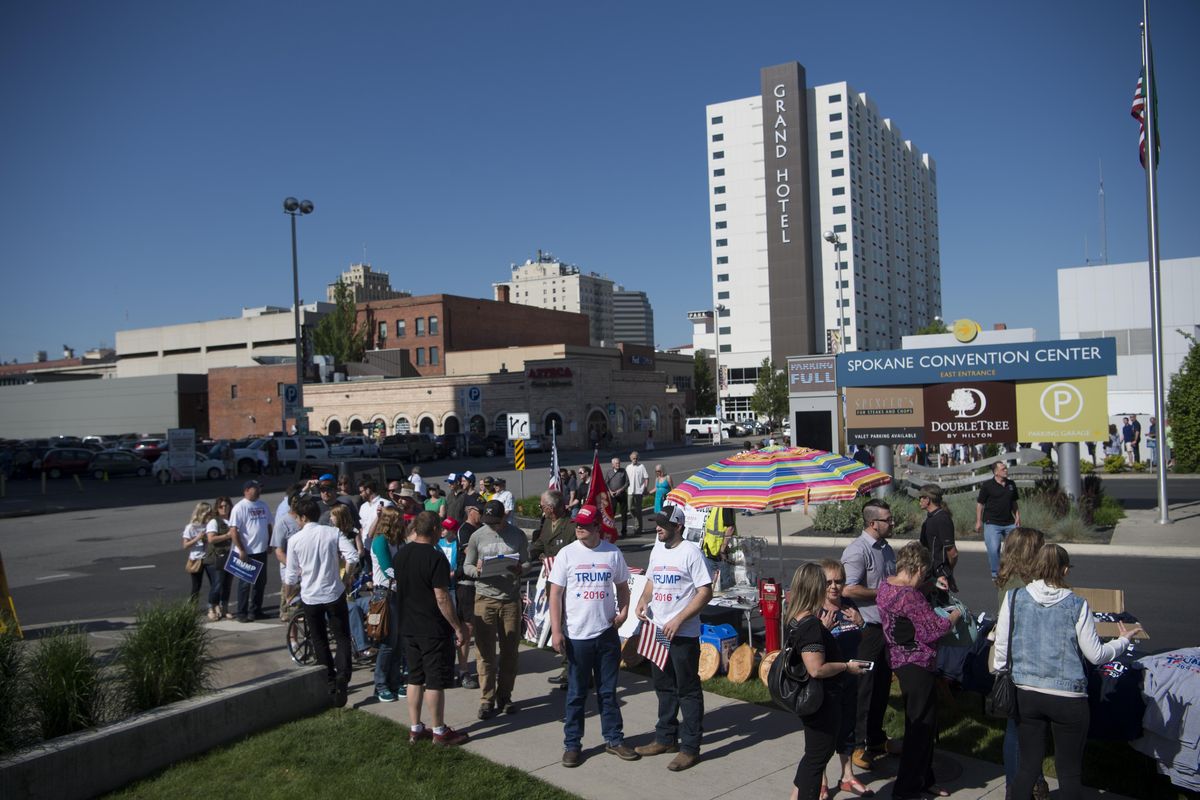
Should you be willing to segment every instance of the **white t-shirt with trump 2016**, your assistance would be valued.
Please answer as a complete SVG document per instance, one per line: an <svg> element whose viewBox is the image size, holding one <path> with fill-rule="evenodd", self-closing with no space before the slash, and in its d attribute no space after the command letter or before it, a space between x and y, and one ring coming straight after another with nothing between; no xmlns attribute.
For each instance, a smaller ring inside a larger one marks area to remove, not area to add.
<svg viewBox="0 0 1200 800"><path fill-rule="evenodd" d="M603 540L592 550L577 540L562 549L556 557L548 581L564 589L564 612L566 624L565 636L570 639L584 640L597 638L611 627L617 612L616 584L629 582L629 570L621 551L612 543Z"/></svg>
<svg viewBox="0 0 1200 800"><path fill-rule="evenodd" d="M711 576L699 546L692 542L684 540L671 549L660 542L656 542L650 557L647 573L652 589L652 594L649 606L651 620L660 627L669 622L685 609L695 596L699 588L711 584ZM701 619L696 615L682 624L675 635L686 637L699 637L701 630Z"/></svg>
<svg viewBox="0 0 1200 800"><path fill-rule="evenodd" d="M270 531L273 518L269 508L263 500L252 501L244 498L233 506L229 522L229 526L237 529L239 541L247 554L260 554L268 551L270 544Z"/></svg>

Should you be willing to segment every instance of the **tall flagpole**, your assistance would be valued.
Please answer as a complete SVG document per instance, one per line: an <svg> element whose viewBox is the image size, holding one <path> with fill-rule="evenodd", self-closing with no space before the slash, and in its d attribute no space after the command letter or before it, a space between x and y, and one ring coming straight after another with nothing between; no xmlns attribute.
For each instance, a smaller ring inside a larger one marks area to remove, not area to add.
<svg viewBox="0 0 1200 800"><path fill-rule="evenodd" d="M1142 59L1145 77L1144 84L1145 106L1143 111L1146 131L1145 166L1147 190L1149 250L1149 267L1151 286L1151 321L1154 369L1154 408L1156 421L1157 471L1157 490L1159 509L1159 524L1170 524L1166 479L1167 457L1165 445L1166 421L1164 395L1162 320L1161 315L1161 284L1157 200L1157 178L1156 174L1158 135L1156 120L1156 89L1154 80L1151 41L1149 30L1149 0L1143 0Z"/></svg>

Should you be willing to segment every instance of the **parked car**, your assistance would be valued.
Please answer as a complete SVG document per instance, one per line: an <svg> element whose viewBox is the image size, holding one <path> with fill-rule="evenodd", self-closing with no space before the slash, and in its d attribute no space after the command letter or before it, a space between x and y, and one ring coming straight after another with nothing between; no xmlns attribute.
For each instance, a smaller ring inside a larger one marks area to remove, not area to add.
<svg viewBox="0 0 1200 800"><path fill-rule="evenodd" d="M302 481L318 477L324 474L332 474L340 478L344 475L350 477L351 485L357 488L358 481L365 477L370 477L375 479L381 491L392 481L404 480L407 474L402 463L394 460L378 458L357 459L353 458L331 458L305 459L300 469L300 477Z"/></svg>
<svg viewBox="0 0 1200 800"><path fill-rule="evenodd" d="M329 446L329 456L335 458L373 458L378 456L380 448L376 442L369 437L356 435L341 436L337 443Z"/></svg>
<svg viewBox="0 0 1200 800"><path fill-rule="evenodd" d="M281 465L292 466L297 463L299 451L299 438L294 436L288 437L266 437L256 440L249 448L262 452L263 458L267 458L266 444L270 440L276 442L278 460ZM304 439L306 460L313 459L328 458L330 454L328 445L323 437L315 435L306 435Z"/></svg>
<svg viewBox="0 0 1200 800"><path fill-rule="evenodd" d="M94 454L87 468L87 473L99 481L107 476L111 478L122 475L135 475L141 478L151 473L151 463L128 451L114 450L104 450Z"/></svg>
<svg viewBox="0 0 1200 800"><path fill-rule="evenodd" d="M436 456L436 444L420 434L408 433L401 433L385 437L379 447L379 457L413 463L434 460Z"/></svg>
<svg viewBox="0 0 1200 800"><path fill-rule="evenodd" d="M726 436L734 435L732 432L735 427L732 422L719 420L715 417L695 417L686 419L684 430L688 435L695 437L700 436L708 437L713 435L719 430Z"/></svg>
<svg viewBox="0 0 1200 800"><path fill-rule="evenodd" d="M430 433L419 433L418 435L424 438L433 445L434 452L433 459L441 459L445 457L446 453L440 436Z"/></svg>
<svg viewBox="0 0 1200 800"><path fill-rule="evenodd" d="M148 438L137 441L132 448L132 452L148 461L153 462L157 460L165 448L166 443L165 439L151 438Z"/></svg>
<svg viewBox="0 0 1200 800"><path fill-rule="evenodd" d="M161 458L153 464L153 476L161 483L168 483L174 480L190 480L194 477L215 480L225 476L225 466L223 461L207 457L197 453L193 465L179 464L169 465L170 458L166 457Z"/></svg>
<svg viewBox="0 0 1200 800"><path fill-rule="evenodd" d="M476 457L492 457L505 452L505 441L498 436L492 435L485 436L475 433L461 433L443 435L448 457L453 458Z"/></svg>
<svg viewBox="0 0 1200 800"><path fill-rule="evenodd" d="M525 448L526 452L541 452L545 449L546 445L542 437L534 435L525 439Z"/></svg>
<svg viewBox="0 0 1200 800"><path fill-rule="evenodd" d="M207 452L208 458L220 460L225 464L226 472L231 471L242 476L261 472L268 464L268 457L265 451L252 448L248 446L238 446L237 442L226 440L222 440L213 445Z"/></svg>
<svg viewBox="0 0 1200 800"><path fill-rule="evenodd" d="M50 478L57 478L67 475L76 475L86 473L93 455L92 451L82 448L54 448L47 451L40 461L40 470Z"/></svg>

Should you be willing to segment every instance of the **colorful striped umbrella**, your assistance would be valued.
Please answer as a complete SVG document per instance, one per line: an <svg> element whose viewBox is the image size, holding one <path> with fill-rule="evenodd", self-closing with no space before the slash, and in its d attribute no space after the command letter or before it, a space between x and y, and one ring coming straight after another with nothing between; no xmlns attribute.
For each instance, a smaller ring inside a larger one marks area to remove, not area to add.
<svg viewBox="0 0 1200 800"><path fill-rule="evenodd" d="M891 482L891 476L853 459L826 451L806 448L777 446L738 454L705 467L674 488L667 496L668 503L689 505L698 508L716 507L757 510L774 509L776 517L779 577L784 584L781 522L778 510L801 502L820 503L851 499L860 494Z"/></svg>
<svg viewBox="0 0 1200 800"><path fill-rule="evenodd" d="M772 447L738 454L705 467L677 486L668 494L667 502L701 508L720 507L759 510L785 508L800 502L819 503L846 500L891 482L889 475L850 458L826 451L797 447Z"/></svg>

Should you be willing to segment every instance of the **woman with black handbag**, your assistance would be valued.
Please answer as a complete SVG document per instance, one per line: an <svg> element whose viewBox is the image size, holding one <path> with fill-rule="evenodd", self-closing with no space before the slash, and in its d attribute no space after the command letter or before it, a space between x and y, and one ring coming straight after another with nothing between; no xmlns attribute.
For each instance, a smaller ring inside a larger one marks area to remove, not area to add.
<svg viewBox="0 0 1200 800"><path fill-rule="evenodd" d="M825 601L827 581L822 567L816 563L805 563L795 571L789 591L787 643L794 653L798 653L809 680L822 681L823 701L816 711L801 717L805 731L805 752L797 767L792 796L795 800L821 800L821 786L826 766L835 751L844 704L848 701L853 714L854 693L842 691L844 674L859 675L862 671L860 664L847 662L843 657L835 639L820 620L819 613Z"/></svg>
<svg viewBox="0 0 1200 800"><path fill-rule="evenodd" d="M1123 652L1140 626L1127 627L1118 621L1119 637L1104 645L1100 642L1088 602L1071 591L1065 579L1071 567L1067 550L1055 544L1043 545L1033 565L1032 580L1025 588L1010 590L1008 602L1001 606L996 627L995 670L1009 670L1017 690L1016 712L1020 758L1011 796L1014 800L1030 799L1045 753L1046 728L1052 728L1060 798L1071 800L1081 797L1082 762L1089 722L1085 661L1098 665L1112 660Z"/></svg>

